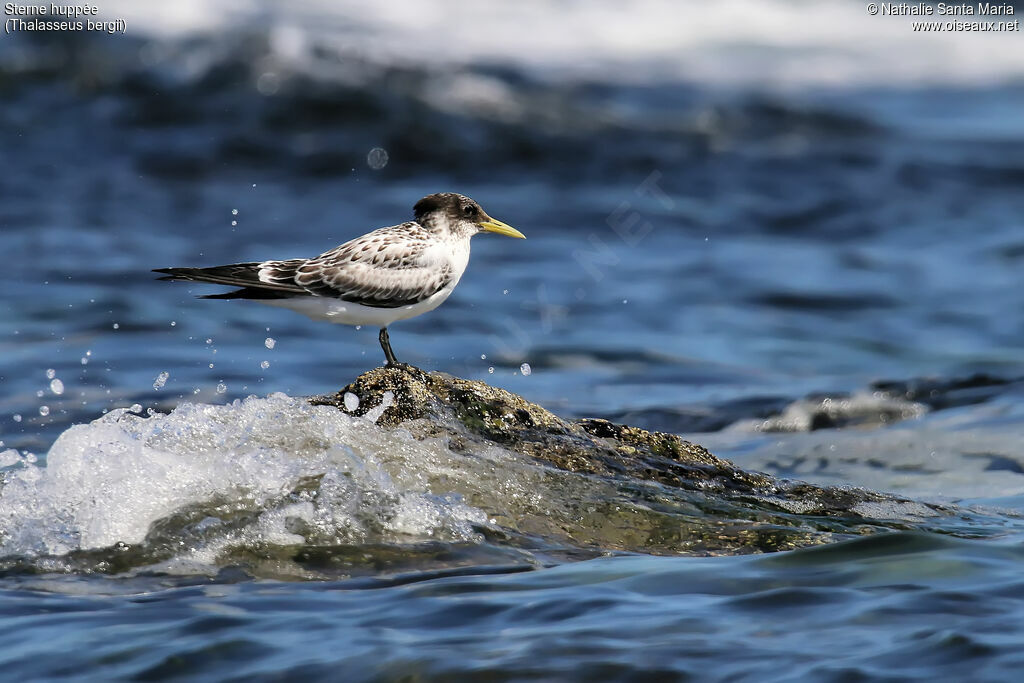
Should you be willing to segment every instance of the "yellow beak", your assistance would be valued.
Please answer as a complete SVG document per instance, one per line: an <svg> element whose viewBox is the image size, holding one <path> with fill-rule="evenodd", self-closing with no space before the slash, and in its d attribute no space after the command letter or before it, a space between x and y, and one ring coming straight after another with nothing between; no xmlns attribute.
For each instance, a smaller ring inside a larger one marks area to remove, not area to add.
<svg viewBox="0 0 1024 683"><path fill-rule="evenodd" d="M508 225L491 217L479 224L482 230L516 238L525 239L525 235Z"/></svg>

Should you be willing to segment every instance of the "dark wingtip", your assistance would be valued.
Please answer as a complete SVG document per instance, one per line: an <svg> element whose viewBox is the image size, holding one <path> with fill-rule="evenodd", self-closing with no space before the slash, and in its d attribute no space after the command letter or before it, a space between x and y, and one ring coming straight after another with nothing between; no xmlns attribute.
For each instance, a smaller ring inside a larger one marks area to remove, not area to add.
<svg viewBox="0 0 1024 683"><path fill-rule="evenodd" d="M150 272L166 274L162 277L157 278L157 280L164 281L186 280L191 279L185 271L187 269L177 268L158 268L153 270Z"/></svg>

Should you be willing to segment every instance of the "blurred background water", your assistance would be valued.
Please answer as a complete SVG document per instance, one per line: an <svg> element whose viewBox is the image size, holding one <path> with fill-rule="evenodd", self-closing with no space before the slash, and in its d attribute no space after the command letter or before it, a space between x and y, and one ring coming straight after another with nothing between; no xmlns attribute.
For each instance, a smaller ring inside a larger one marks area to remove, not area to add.
<svg viewBox="0 0 1024 683"><path fill-rule="evenodd" d="M104 2L103 15L126 20L126 35L35 32L0 38L0 387L1 540L6 557L49 557L131 541L174 508L146 505L167 486L128 495L113 486L132 443L91 421L119 408L169 410L185 401L204 406L280 392L294 397L331 392L382 361L375 331L316 324L289 312L246 303L196 300L214 288L154 282L149 269L314 255L373 228L406 220L416 199L436 191L460 191L529 236L525 243L478 237L468 272L450 300L432 314L393 326L392 343L403 361L508 388L565 416L598 416L682 434L743 467L822 483L862 486L986 511L985 542L908 533L766 558L609 558L514 576L472 576L497 569L466 551L460 570L399 563L404 579L250 585L248 574L193 557L186 582L179 567L109 580L44 562L14 562L3 580L6 640L0 659L27 677L106 672L108 676L333 677L343 665L352 677L609 678L656 674L737 680L786 678L911 680L923 677L1007 678L1021 662L1011 645L1022 633L1018 520L1024 505L1022 384L1024 287L1024 53L1020 33L915 33L907 17L868 16L861 3L735 0L706 4L535 1L499 7L450 1L383 3L231 1L219 4ZM446 521L402 527L409 539L437 537L447 553L474 537L460 530L478 514L429 496L415 500ZM257 485L213 468L202 486L176 473L180 504L226 494L214 482ZM56 453L79 468L73 481L47 477L45 464ZM165 482L166 462L133 462L138 481ZM358 451L364 460L392 447L378 434ZM173 424L178 433L207 418L198 413ZM75 658L49 661L56 643ZM524 568L515 557L499 573Z"/></svg>

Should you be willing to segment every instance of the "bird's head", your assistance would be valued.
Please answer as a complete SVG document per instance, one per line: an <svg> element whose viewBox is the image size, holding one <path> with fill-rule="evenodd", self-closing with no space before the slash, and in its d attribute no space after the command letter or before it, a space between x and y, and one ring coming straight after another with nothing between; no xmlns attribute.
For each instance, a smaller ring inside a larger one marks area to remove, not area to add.
<svg viewBox="0 0 1024 683"><path fill-rule="evenodd" d="M463 195L455 193L439 193L426 196L417 202L414 207L415 220L426 229L439 235L468 238L480 232L491 232L521 239L525 239L524 235L510 226L489 216L476 201Z"/></svg>

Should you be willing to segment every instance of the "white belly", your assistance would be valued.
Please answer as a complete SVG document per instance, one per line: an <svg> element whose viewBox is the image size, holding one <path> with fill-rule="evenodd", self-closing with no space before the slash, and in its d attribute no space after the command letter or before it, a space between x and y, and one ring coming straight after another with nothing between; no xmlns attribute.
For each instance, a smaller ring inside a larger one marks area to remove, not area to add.
<svg viewBox="0 0 1024 683"><path fill-rule="evenodd" d="M302 313L315 320L321 320L338 324L382 327L386 327L394 322L411 318L433 310L446 300L454 289L457 281L428 298L415 304L393 308L385 308L371 307L332 298L314 296L279 299L258 300L259 303L286 308Z"/></svg>

